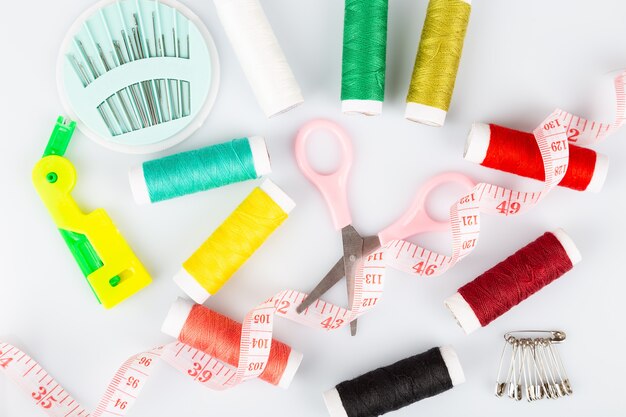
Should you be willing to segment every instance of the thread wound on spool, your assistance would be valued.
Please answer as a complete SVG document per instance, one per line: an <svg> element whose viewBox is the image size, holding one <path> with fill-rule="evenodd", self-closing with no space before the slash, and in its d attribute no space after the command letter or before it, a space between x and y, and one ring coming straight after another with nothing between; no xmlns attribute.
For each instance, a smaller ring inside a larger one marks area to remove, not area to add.
<svg viewBox="0 0 626 417"><path fill-rule="evenodd" d="M260 0L214 0L219 18L249 82L257 100L268 118L287 111L299 105L304 101L298 84L259 1Z"/></svg>
<svg viewBox="0 0 626 417"><path fill-rule="evenodd" d="M360 113L368 115L380 114L384 98L386 63L388 0L346 0L345 5L342 62L342 86L341 91L342 111L346 113Z"/></svg>
<svg viewBox="0 0 626 417"><path fill-rule="evenodd" d="M428 7L407 97L407 105L405 117L410 120L434 126L443 126L450 103L463 48L464 40L471 10L470 2L461 0L430 0Z"/></svg>
<svg viewBox="0 0 626 417"><path fill-rule="evenodd" d="M574 264L580 261L580 253L571 239L563 230L559 229L554 232L547 232L472 281L460 288L456 294L446 299L444 303L453 314L466 333L470 333L477 328L485 326L508 311L515 306L572 269Z"/></svg>
<svg viewBox="0 0 626 417"><path fill-rule="evenodd" d="M266 181L260 188L255 188L250 194L194 253L183 264L183 270L176 276L176 281L182 289L198 303L203 303L211 295L216 293L224 284L282 223L287 218L289 210L294 207L293 201L281 190L270 181Z"/></svg>
<svg viewBox="0 0 626 417"><path fill-rule="evenodd" d="M163 330L171 336L176 337L179 341L202 351L216 358L233 366L237 366L239 361L242 324L203 306L179 299L172 307L163 325ZM278 385L285 388L289 385L299 365L302 355L294 351L285 343L272 339L269 357L264 371L260 374L259 378L274 385ZM184 323L180 325L184 317Z"/></svg>
<svg viewBox="0 0 626 417"><path fill-rule="evenodd" d="M449 369L452 368L455 375L455 382L460 383L464 381L463 373L455 353L450 347L442 348L435 347L425 352L399 361L391 365L371 371L352 380L342 382L333 389L326 392L324 398L331 417L347 416L352 417L374 417L396 410L421 400L441 393L450 389L454 386ZM445 352L446 358L442 357Z"/></svg>
<svg viewBox="0 0 626 417"><path fill-rule="evenodd" d="M266 174L271 170L267 150L264 139L260 137L238 139L149 161L143 163L141 167L135 168L129 173L131 186L135 199L138 203L157 202L224 186L229 184L254 179Z"/></svg>
<svg viewBox="0 0 626 417"><path fill-rule="evenodd" d="M544 164L539 147L533 134L512 129L492 124L475 123L472 127L466 144L465 159L487 167L542 181L545 180ZM608 159L603 155L598 154L593 150L569 144L569 159L566 174L558 185L580 191L598 191L602 188L608 168Z"/></svg>

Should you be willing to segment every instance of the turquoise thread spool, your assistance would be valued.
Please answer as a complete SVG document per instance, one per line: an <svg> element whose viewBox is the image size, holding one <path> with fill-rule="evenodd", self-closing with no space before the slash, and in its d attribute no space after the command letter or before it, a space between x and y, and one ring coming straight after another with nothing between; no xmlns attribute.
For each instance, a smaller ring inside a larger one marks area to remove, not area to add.
<svg viewBox="0 0 626 417"><path fill-rule="evenodd" d="M141 165L130 170L129 177L131 188L135 201L139 204L153 203L219 187L234 183L258 178L271 172L271 168L269 156L264 138L257 136L247 138L236 139L226 142L145 162Z"/></svg>

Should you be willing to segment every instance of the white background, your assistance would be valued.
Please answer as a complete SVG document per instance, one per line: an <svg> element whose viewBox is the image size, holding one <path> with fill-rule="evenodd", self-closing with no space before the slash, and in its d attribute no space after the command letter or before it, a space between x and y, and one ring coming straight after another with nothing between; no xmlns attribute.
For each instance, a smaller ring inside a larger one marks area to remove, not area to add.
<svg viewBox="0 0 626 417"><path fill-rule="evenodd" d="M594 195L559 188L530 213L518 218L483 217L481 243L472 255L443 277L416 280L390 270L382 304L359 320L359 336L351 338L347 329L328 333L279 320L275 335L306 355L289 391L256 380L224 393L210 392L188 381L166 366L159 368L129 416L326 416L321 393L342 381L437 345L452 344L457 350L468 381L452 391L397 412L395 416L423 415L438 416L528 415L615 416L626 409L623 384L626 367L624 357L623 294L626 288L623 268L625 155L624 130L595 148L611 157L611 168L603 192ZM240 321L248 309L282 288L311 289L341 253L340 236L333 228L322 198L297 170L291 147L299 125L316 116L340 121L354 138L356 156L349 191L355 227L363 234L377 233L405 210L418 186L428 177L445 170L460 170L478 180L525 189L539 189L540 184L464 162L462 156L466 133L473 121L493 122L529 131L556 107L607 121L613 117L612 85L607 72L626 66L626 1L570 1L475 1L451 110L444 128L427 127L403 120L404 102L427 1L390 0L386 101L382 117L345 117L339 110L343 5L341 1L302 0L298 1L263 0L264 7L304 92L305 105L268 122L258 107L209 0L187 0L188 5L202 18L215 38L221 59L222 80L216 105L202 129L170 152L187 150L241 136L256 134L267 136L274 170L271 177L299 204L287 221L207 305ZM2 201L0 216L0 338L29 352L88 408L94 407L113 373L130 354L172 340L159 331L170 302L183 294L170 279L187 257L253 188L253 183L244 183L150 206L135 206L127 182L127 169L151 157L122 155L106 150L77 133L66 152L80 174L74 196L85 211L104 206L155 279L151 286L109 312L96 302L32 186L29 174L44 148L57 115L63 113L55 84L56 55L65 32L90 0L4 1L0 31L2 42L0 110L2 136L0 157ZM486 328L466 337L441 302L456 289L544 232L562 226L577 242L584 259L573 271ZM563 329L569 336L560 349L575 392L574 397L530 404L495 398L492 393L504 331L522 328ZM40 416L28 397L0 376L0 416ZM416 239L438 250L449 251L449 237L433 235ZM318 161L333 147L324 139L325 146L311 150ZM346 303L343 286L331 293L330 300ZM431 207L443 213L450 200Z"/></svg>

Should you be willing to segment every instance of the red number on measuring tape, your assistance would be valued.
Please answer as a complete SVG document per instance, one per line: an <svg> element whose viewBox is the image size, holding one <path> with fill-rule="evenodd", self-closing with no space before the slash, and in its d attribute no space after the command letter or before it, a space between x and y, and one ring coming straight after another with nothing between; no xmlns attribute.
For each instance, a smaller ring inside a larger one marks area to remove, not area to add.
<svg viewBox="0 0 626 417"><path fill-rule="evenodd" d="M514 214L520 211L521 206L519 202L513 202L509 204L506 200L504 201L503 201L496 207L498 211L502 214Z"/></svg>
<svg viewBox="0 0 626 417"><path fill-rule="evenodd" d="M49 396L49 397L43 400L40 404L44 409L48 409L52 407L53 404L57 401L53 396Z"/></svg>
<svg viewBox="0 0 626 417"><path fill-rule="evenodd" d="M31 394L33 398L37 401L39 401L43 399L47 393L47 389L45 387L41 386L38 388L39 392L34 392Z"/></svg>
<svg viewBox="0 0 626 417"><path fill-rule="evenodd" d="M475 201L474 193L471 194L466 196L460 199L459 202L460 204L464 204L469 203Z"/></svg>
<svg viewBox="0 0 626 417"><path fill-rule="evenodd" d="M116 399L116 403L115 403L114 407L121 409L119 410L124 410L127 406L127 401L122 401L123 400L119 399L120 398Z"/></svg>
<svg viewBox="0 0 626 417"><path fill-rule="evenodd" d="M560 127L561 126L560 123L558 119L554 119L556 120L551 121L543 125L544 130L548 130L552 129L556 127Z"/></svg>
<svg viewBox="0 0 626 417"><path fill-rule="evenodd" d="M555 152L563 150L566 148L567 142L566 140L562 140L560 141L556 141L551 144L551 150Z"/></svg>
<svg viewBox="0 0 626 417"><path fill-rule="evenodd" d="M143 365L147 367L151 365L152 359L150 358L145 357L141 357L138 364Z"/></svg>
<svg viewBox="0 0 626 417"><path fill-rule="evenodd" d="M252 338L252 348L256 348L265 349L269 346L269 339L265 338L264 339L260 339Z"/></svg>
<svg viewBox="0 0 626 417"><path fill-rule="evenodd" d="M327 318L321 322L322 327L326 329L335 329L339 327L345 322L341 319L336 319L333 324L333 317L329 317Z"/></svg>
<svg viewBox="0 0 626 417"><path fill-rule="evenodd" d="M580 132L578 129L572 128L570 128L568 134L568 140L571 142L576 142L578 139L579 134L580 136Z"/></svg>
<svg viewBox="0 0 626 417"><path fill-rule="evenodd" d="M249 364L248 369L250 371L254 371L261 370L263 367L263 362L253 362Z"/></svg>
<svg viewBox="0 0 626 417"><path fill-rule="evenodd" d="M472 215L468 216L462 216L461 218L464 226L469 226L478 224L478 216L476 215Z"/></svg>
<svg viewBox="0 0 626 417"><path fill-rule="evenodd" d="M5 368L7 368L9 364L13 359L14 358L0 358L0 367ZM0 353L1 355L1 351Z"/></svg>
<svg viewBox="0 0 626 417"><path fill-rule="evenodd" d="M269 323L270 319L270 315L268 314L256 314L255 316L254 314L253 320L254 324L262 324Z"/></svg>
<svg viewBox="0 0 626 417"><path fill-rule="evenodd" d="M139 386L140 380L132 376L129 376L127 381L126 385L132 387L132 388L136 388Z"/></svg>
<svg viewBox="0 0 626 417"><path fill-rule="evenodd" d="M200 363L196 362L193 364L193 368L188 370L188 374L193 377L194 377L198 376L203 367Z"/></svg>
<svg viewBox="0 0 626 417"><path fill-rule="evenodd" d="M430 276L434 274L438 266L434 264L426 265L424 261L420 261L415 266L414 264L413 269L417 274Z"/></svg>
<svg viewBox="0 0 626 417"><path fill-rule="evenodd" d="M289 301L285 300L281 301L279 307L279 300L276 300L275 307L277 308L277 312L281 314L287 314L288 312L288 310L287 310L290 306L291 305Z"/></svg>
<svg viewBox="0 0 626 417"><path fill-rule="evenodd" d="M206 370L202 371L203 367L200 363L196 362L195 362L193 366L193 369L189 369L188 372L189 375L195 378L200 382L205 382L209 380L212 376L212 372L210 370Z"/></svg>
<svg viewBox="0 0 626 417"><path fill-rule="evenodd" d="M382 260L383 256L383 253L381 252L377 252L369 255L368 256L367 260L370 261Z"/></svg>
<svg viewBox="0 0 626 417"><path fill-rule="evenodd" d="M556 176L565 174L568 165L567 164L563 164L556 167L555 166L554 173Z"/></svg>
<svg viewBox="0 0 626 417"><path fill-rule="evenodd" d="M209 370L204 370L201 375L197 378L198 381L202 383L207 382L212 376L212 372Z"/></svg>
<svg viewBox="0 0 626 417"><path fill-rule="evenodd" d="M377 303L378 299L379 298L364 298L362 304L363 307L371 307L375 305Z"/></svg>
<svg viewBox="0 0 626 417"><path fill-rule="evenodd" d="M366 284L371 284L378 285L382 284L382 274L366 274L365 280Z"/></svg>
<svg viewBox="0 0 626 417"><path fill-rule="evenodd" d="M462 249L468 249L474 247L475 247L476 241L475 237L474 239L467 240L462 243Z"/></svg>

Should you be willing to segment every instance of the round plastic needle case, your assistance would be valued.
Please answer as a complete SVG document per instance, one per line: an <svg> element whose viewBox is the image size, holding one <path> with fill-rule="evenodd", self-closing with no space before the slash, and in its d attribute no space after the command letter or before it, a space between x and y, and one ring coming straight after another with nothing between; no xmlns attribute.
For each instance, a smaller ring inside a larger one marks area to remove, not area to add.
<svg viewBox="0 0 626 417"><path fill-rule="evenodd" d="M72 26L61 47L57 67L57 83L64 106L71 117L77 120L79 129L96 142L112 150L128 153L152 153L172 147L185 139L199 128L208 115L217 95L219 80L219 67L217 51L212 37L199 18L186 7L174 0L103 0L86 10Z"/></svg>

